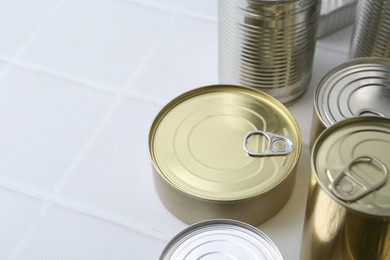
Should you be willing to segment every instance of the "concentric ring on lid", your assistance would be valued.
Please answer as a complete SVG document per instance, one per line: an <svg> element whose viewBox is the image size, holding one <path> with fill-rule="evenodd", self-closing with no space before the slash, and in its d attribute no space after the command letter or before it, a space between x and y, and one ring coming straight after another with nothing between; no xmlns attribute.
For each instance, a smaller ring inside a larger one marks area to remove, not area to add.
<svg viewBox="0 0 390 260"><path fill-rule="evenodd" d="M368 115L378 115L386 117L390 117L390 59L382 58L358 58L346 62L336 67L326 74L319 84L315 94L314 106L320 119L324 125L328 127L341 120L355 116Z"/></svg>

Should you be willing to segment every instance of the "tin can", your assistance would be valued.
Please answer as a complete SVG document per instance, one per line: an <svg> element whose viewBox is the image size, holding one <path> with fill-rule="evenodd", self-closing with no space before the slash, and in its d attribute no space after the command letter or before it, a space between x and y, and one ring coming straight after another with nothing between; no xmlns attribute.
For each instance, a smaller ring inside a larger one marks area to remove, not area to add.
<svg viewBox="0 0 390 260"><path fill-rule="evenodd" d="M168 244L160 256L160 260L175 260L180 259L184 260L201 259L244 259L249 260L253 259L274 260L284 260L279 250L272 240L265 234L256 228L243 222L225 219L216 219L202 222L193 225L184 230L173 238Z"/></svg>
<svg viewBox="0 0 390 260"><path fill-rule="evenodd" d="M154 181L157 192L163 204L177 217L187 223L195 223L207 219L224 218L240 220L253 225L258 225L277 213L288 200L292 191L296 172L296 167L301 151L301 138L297 123L286 107L270 96L256 89L230 85L215 85L195 89L181 95L166 105L157 116L152 125L149 136L149 151L154 171Z"/></svg>
<svg viewBox="0 0 390 260"><path fill-rule="evenodd" d="M316 32L320 8L320 1L314 0L219 0L219 81L224 84L237 84L256 88L269 94L283 103L291 103L304 94L307 89L311 76L315 48Z"/></svg>
<svg viewBox="0 0 390 260"><path fill-rule="evenodd" d="M304 228L301 249L301 260L330 260L334 259L353 260L379 260L390 259L390 184L388 177L390 166L390 118L364 116L346 119L331 126L321 134L314 145L311 158L312 172L304 224Z"/></svg>
<svg viewBox="0 0 390 260"><path fill-rule="evenodd" d="M386 57L390 58L390 0L360 0L358 4L355 22L350 47L350 57L354 58L357 57L367 57L371 56L382 57Z"/></svg>
<svg viewBox="0 0 390 260"><path fill-rule="evenodd" d="M353 23L355 19L356 8L358 0L321 0L321 8L318 28L317 31L317 37L320 38L325 36Z"/></svg>
<svg viewBox="0 0 390 260"><path fill-rule="evenodd" d="M334 68L325 75L320 82L316 90L314 97L314 107L311 131L310 143L311 147L316 139L323 130L337 122L350 117L365 115L375 115L385 117L390 117L390 59L384 58L369 58L358 58L350 60Z"/></svg>

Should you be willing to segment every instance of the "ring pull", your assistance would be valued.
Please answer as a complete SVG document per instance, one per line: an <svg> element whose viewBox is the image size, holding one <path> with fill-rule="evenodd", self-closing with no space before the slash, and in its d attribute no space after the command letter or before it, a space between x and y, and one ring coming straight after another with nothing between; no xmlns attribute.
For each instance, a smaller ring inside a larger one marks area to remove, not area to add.
<svg viewBox="0 0 390 260"><path fill-rule="evenodd" d="M339 175L334 181L331 185L332 186L332 190L335 196L344 201L350 202L355 201L378 189L383 186L386 182L388 178L388 170L386 166L383 162L376 158L371 156L361 156L351 161L348 165ZM368 185L357 179L353 174L352 170L352 166L365 163L370 163L382 169L383 177L376 184L372 185Z"/></svg>
<svg viewBox="0 0 390 260"><path fill-rule="evenodd" d="M355 116L363 116L365 114L370 114L376 116L383 117L387 117L382 113L373 109L366 108L362 108L364 109L361 109L355 113Z"/></svg>
<svg viewBox="0 0 390 260"><path fill-rule="evenodd" d="M257 130L252 131L248 132L244 138L243 144L243 148L245 151L249 156L258 157L263 156L282 155L286 155L293 151L294 147L294 145L292 141L286 137L263 131ZM261 135L266 137L268 141L267 148L263 151L258 152L252 151L248 148L248 140L251 136L255 136L253 135Z"/></svg>

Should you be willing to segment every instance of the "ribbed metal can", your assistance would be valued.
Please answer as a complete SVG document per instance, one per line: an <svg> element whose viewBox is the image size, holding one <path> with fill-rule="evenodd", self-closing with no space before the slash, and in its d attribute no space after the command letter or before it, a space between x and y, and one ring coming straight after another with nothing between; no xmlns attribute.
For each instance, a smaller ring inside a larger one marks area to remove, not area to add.
<svg viewBox="0 0 390 260"><path fill-rule="evenodd" d="M308 196L301 247L301 260L390 260L390 180L389 182L390 158L388 153L390 149L390 118L364 116L345 119L328 128L319 136L312 149L311 160L312 173Z"/></svg>
<svg viewBox="0 0 390 260"><path fill-rule="evenodd" d="M355 18L357 4L358 0L321 0L321 9L318 28L317 31L317 37L320 38L336 31L348 25L353 23Z"/></svg>
<svg viewBox="0 0 390 260"><path fill-rule="evenodd" d="M350 57L366 57L371 56L382 57L386 57L390 58L390 0L360 0L358 4L356 18L350 48Z"/></svg>
<svg viewBox="0 0 390 260"><path fill-rule="evenodd" d="M242 85L256 88L265 92L285 104L296 100L307 90L311 75L315 47L316 33L320 9L320 0L219 0L219 79L221 83Z"/></svg>

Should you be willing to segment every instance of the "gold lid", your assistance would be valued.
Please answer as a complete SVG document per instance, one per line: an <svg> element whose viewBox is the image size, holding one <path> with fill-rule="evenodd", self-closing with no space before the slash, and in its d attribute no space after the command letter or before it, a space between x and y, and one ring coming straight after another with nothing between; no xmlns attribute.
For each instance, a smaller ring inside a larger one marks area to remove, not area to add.
<svg viewBox="0 0 390 260"><path fill-rule="evenodd" d="M183 94L169 103L160 111L152 125L149 137L149 151L154 168L161 177L173 187L189 195L206 200L227 201L242 200L263 194L279 184L289 175L296 165L300 155L301 147L301 139L298 126L288 109L275 99L265 93L251 88L229 85L216 85L199 88Z"/></svg>
<svg viewBox="0 0 390 260"><path fill-rule="evenodd" d="M388 181L388 176L390 168L390 119L377 117L358 117L344 120L330 127L321 134L314 146L312 154L313 158L312 161L316 176L321 186L338 202L351 210L374 216L390 217L390 181Z"/></svg>

